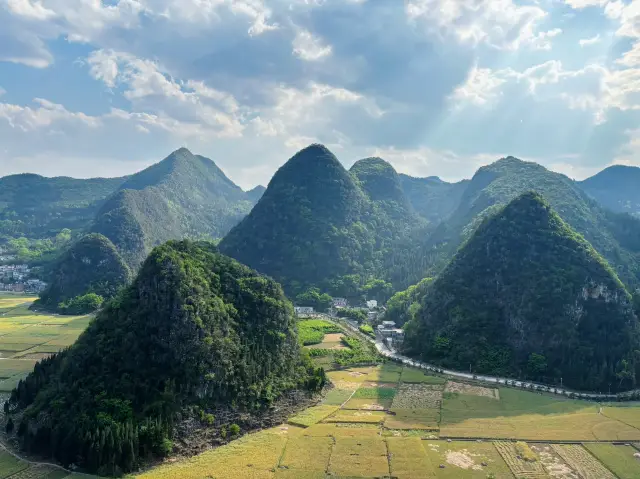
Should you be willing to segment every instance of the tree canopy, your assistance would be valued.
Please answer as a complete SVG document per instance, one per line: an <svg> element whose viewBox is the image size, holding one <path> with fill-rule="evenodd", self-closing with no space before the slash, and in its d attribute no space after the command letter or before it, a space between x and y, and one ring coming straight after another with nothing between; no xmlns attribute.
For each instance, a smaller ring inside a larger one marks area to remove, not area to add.
<svg viewBox="0 0 640 479"><path fill-rule="evenodd" d="M569 227L538 194L527 192L481 224L443 272L427 289L421 300L418 314L406 326L406 349L409 354L449 367L487 373L544 379L549 382L563 378L564 384L578 389L603 390L614 381L622 390L635 386L637 365L634 351L639 348L638 322L631 305L631 297L612 269L584 238ZM631 366L631 372L622 383L615 381L619 372L626 369L624 361Z"/></svg>
<svg viewBox="0 0 640 479"><path fill-rule="evenodd" d="M38 454L53 457L65 465L76 464L92 472L115 474L130 471L143 461L170 451L175 427L183 412L194 405L203 408L228 407L250 412L262 411L288 389L323 387L323 373L316 370L301 355L292 307L277 283L222 255L210 243L168 242L152 251L133 283L107 304L73 346L37 364L34 370L12 393L7 412L21 418L17 433L23 447Z"/></svg>

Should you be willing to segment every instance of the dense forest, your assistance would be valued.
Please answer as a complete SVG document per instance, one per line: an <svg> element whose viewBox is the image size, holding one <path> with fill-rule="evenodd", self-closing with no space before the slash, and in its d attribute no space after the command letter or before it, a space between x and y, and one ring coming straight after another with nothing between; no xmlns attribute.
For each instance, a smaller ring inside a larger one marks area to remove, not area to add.
<svg viewBox="0 0 640 479"><path fill-rule="evenodd" d="M217 407L257 413L270 405L284 392L293 388L316 390L324 385L324 372L316 369L301 355L292 306L277 283L218 253L212 243L173 241L153 249L133 283L107 304L73 346L37 364L35 369L13 392L5 408L15 424L15 432L25 450L54 458L65 465L75 464L92 472L115 474L132 470L142 462L171 452L176 423L193 415L218 426Z"/></svg>
<svg viewBox="0 0 640 479"><path fill-rule="evenodd" d="M638 361L634 351L640 348L638 320L633 311L630 295L609 265L582 236L577 233L536 193L525 193L493 216L484 220L442 273L426 289L415 317L406 326L406 350L409 354L453 368L493 374L528 378L552 382L562 377L565 385L578 389L597 390L626 390L635 386Z"/></svg>
<svg viewBox="0 0 640 479"><path fill-rule="evenodd" d="M0 178L0 239L6 240L23 237L30 240L47 239L53 237L63 229L81 230L90 223L106 198L115 191L127 178L115 178L75 179L66 177L48 178L33 174L20 174Z"/></svg>
<svg viewBox="0 0 640 479"><path fill-rule="evenodd" d="M560 174L550 171L538 164L509 157L480 168L468 183L458 205L448 218L432 230L426 232L409 246L410 252L403 251L390 257L387 266L390 272L389 280L398 288L404 288L426 277L438 274L455 253L457 249L473 232L484 219L498 211L511 200L528 191L536 191L546 199L563 220L588 240L602 256L606 258L623 281L632 288L640 286L640 220L625 214L610 212L582 190L579 184Z"/></svg>
<svg viewBox="0 0 640 479"><path fill-rule="evenodd" d="M413 212L402 191L398 175L389 164L377 158L360 160L348 172L332 153L322 145L313 145L299 152L277 171L260 200L248 216L234 228L220 243L221 251L278 280L292 296L302 293L312 286L337 296L360 297L369 282L384 279L383 262L395 243L424 221Z"/></svg>
<svg viewBox="0 0 640 479"><path fill-rule="evenodd" d="M103 205L91 227L91 231L102 234L111 240L131 268L136 269L142 262L153 247L172 239L189 238L193 239L220 238L249 212L261 192L259 187L250 193L246 193L236 185L209 159L194 154L182 147L160 162L130 177L120 187L118 192Z"/></svg>
<svg viewBox="0 0 640 479"><path fill-rule="evenodd" d="M444 181L437 177L417 178L402 174L401 173L400 178L403 190L407 198L416 212L432 223L438 223L448 218L458 206L462 196L470 180L465 180L455 183L449 183Z"/></svg>
<svg viewBox="0 0 640 479"><path fill-rule="evenodd" d="M84 314L96 309L102 304L101 300L96 301L93 296L84 297L88 294L96 295L103 300L113 297L117 292L119 288L129 283L131 279L131 272L113 244L105 237L98 234L90 234L83 237L68 248L58 259L52 268L48 286L40 295L40 299L35 302L33 307L37 309L43 308L50 311L54 311L65 314Z"/></svg>
<svg viewBox="0 0 640 479"><path fill-rule="evenodd" d="M640 168L621 165L614 165L583 181L579 182L580 187L604 206L615 212L624 212L640 216Z"/></svg>

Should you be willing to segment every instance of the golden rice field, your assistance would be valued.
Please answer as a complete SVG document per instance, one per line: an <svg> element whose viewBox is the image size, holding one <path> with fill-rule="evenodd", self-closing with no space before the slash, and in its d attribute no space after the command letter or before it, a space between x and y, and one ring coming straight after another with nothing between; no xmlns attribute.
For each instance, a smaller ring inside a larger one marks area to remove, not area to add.
<svg viewBox="0 0 640 479"><path fill-rule="evenodd" d="M640 478L640 460L633 455L638 451L633 447L612 445L614 441L640 442L640 407L600 407L596 404L527 391L505 388L494 389L472 384L451 383L440 377L425 375L422 371L390 365L331 371L327 376L335 386L317 406L311 407L290 419L288 424L246 436L229 444L187 460L170 462L137 476L144 479L184 478L266 478L281 479L390 478L405 479L440 478L577 479Z"/></svg>
<svg viewBox="0 0 640 479"><path fill-rule="evenodd" d="M29 296L0 293L0 392L9 392L17 385L18 381L32 371L36 362L74 343L91 321L91 316L63 316L40 313L28 309L34 300L35 296Z"/></svg>

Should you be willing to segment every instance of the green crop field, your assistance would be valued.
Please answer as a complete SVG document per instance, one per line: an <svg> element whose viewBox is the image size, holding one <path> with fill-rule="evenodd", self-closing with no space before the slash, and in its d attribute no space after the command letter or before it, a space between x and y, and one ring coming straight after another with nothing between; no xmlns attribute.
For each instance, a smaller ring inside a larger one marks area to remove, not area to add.
<svg viewBox="0 0 640 479"><path fill-rule="evenodd" d="M633 455L639 451L630 446L607 444L597 443L592 444L585 444L586 449L591 453L620 479L631 479L640 478L640 460Z"/></svg>
<svg viewBox="0 0 640 479"><path fill-rule="evenodd" d="M27 309L35 297L30 297L0 294L0 392L10 392L25 375L32 371L34 366L37 361L72 344L88 325L92 318L91 316L62 316L38 313Z"/></svg>

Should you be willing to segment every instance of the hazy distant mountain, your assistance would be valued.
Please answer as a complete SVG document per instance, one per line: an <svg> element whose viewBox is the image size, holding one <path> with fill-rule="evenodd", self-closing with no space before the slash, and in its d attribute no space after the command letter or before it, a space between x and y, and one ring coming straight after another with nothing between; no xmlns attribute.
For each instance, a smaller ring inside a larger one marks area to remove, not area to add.
<svg viewBox="0 0 640 479"><path fill-rule="evenodd" d="M383 260L390 252L393 242L420 223L403 194L397 174L389 164L378 158L360 160L348 172L332 153L322 145L312 145L299 152L277 171L260 200L247 217L229 232L220 244L221 251L256 269L281 281L288 292L297 292L313 284L330 290L346 276L355 274L348 280L362 283L374 277L384 277Z"/></svg>
<svg viewBox="0 0 640 479"><path fill-rule="evenodd" d="M630 213L636 215L640 215L640 168L620 165L616 165L607 168L594 176L578 183L588 194L594 198L604 206L614 211Z"/></svg>
<svg viewBox="0 0 640 479"><path fill-rule="evenodd" d="M259 202L258 201L262 196L266 190L266 187L262 186L263 185L259 185L247 191L246 194L249 200L255 203Z"/></svg>
<svg viewBox="0 0 640 479"><path fill-rule="evenodd" d="M0 178L0 235L15 237L24 236L36 239L51 237L64 228L78 230L87 226L93 218L106 198L119 188L126 178L114 178L76 179L65 177L46 178L35 174L20 174Z"/></svg>
<svg viewBox="0 0 640 479"><path fill-rule="evenodd" d="M113 302L100 312L74 345L53 357L42 360L12 394L9 410L29 412L16 417L21 417L19 440L24 448L43 457L54 458L65 466L73 464L87 471L107 476L119 476L171 452L171 442L195 423L207 423L212 437L221 435L221 429L229 432L231 438L240 432L240 427L229 423L260 422L262 414L288 390L320 389L324 383L324 371L315 369L300 353L293 309L277 283L222 255L211 244L172 241L155 249L146 260L132 284ZM59 441L42 441L43 437L60 437Z"/></svg>
<svg viewBox="0 0 640 479"><path fill-rule="evenodd" d="M221 238L250 211L253 205L252 197L235 184L209 159L194 154L182 147L160 162L130 177L120 187L118 192L108 199L99 212L90 230L105 235L111 240L131 267L138 267L152 248L170 239L191 238Z"/></svg>
<svg viewBox="0 0 640 479"><path fill-rule="evenodd" d="M479 169L469 182L455 211L431 234L423 240L421 245L413 254L415 268L409 284L414 283L442 267L464 240L470 236L481 221L518 196L528 191L538 192L569 225L584 236L611 264L624 281L634 285L640 283L640 222L608 211L586 194L578 184L561 174L550 171L535 163L525 162L511 156Z"/></svg>
<svg viewBox="0 0 640 479"><path fill-rule="evenodd" d="M400 176L402 187L406 196L416 212L431 222L436 223L448 218L451 214L458 206L465 190L469 183L469 180L465 180L455 183L450 183L443 181L437 177L417 178L402 174Z"/></svg>
<svg viewBox="0 0 640 479"><path fill-rule="evenodd" d="M633 313L629 294L611 268L583 237L570 228L538 194L528 193L513 200L504 209L481 224L443 272L427 287L416 315L406 326L406 349L410 354L456 369L467 369L471 364L473 372L551 380L561 378L570 387L592 390L605 390L609 384L619 385L617 373L623 369L622 359L634 364L634 352L640 346L638 320ZM636 383L629 379L621 388L630 390Z"/></svg>

